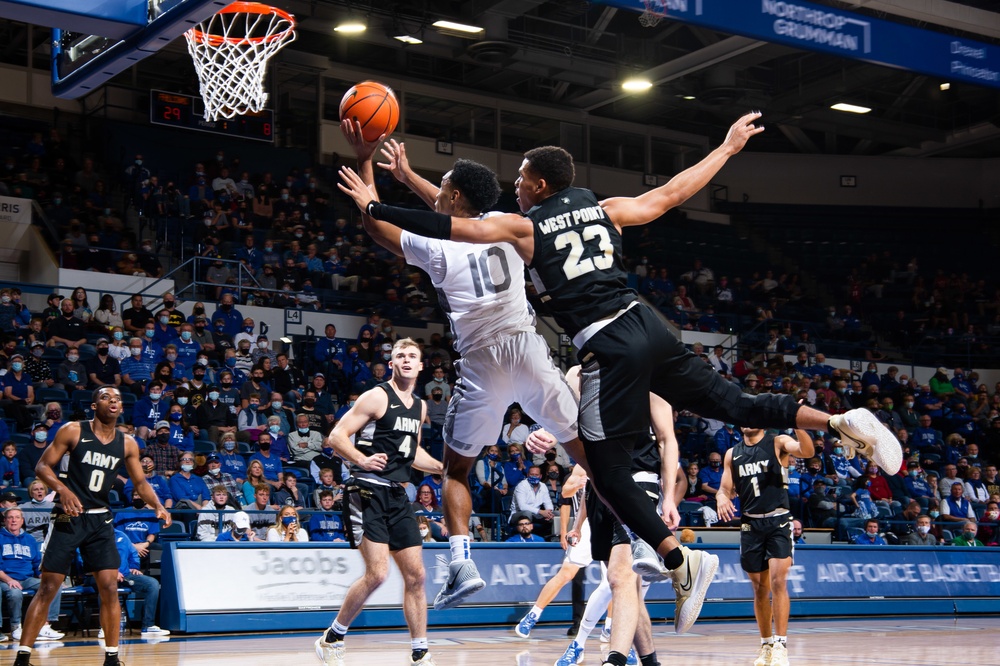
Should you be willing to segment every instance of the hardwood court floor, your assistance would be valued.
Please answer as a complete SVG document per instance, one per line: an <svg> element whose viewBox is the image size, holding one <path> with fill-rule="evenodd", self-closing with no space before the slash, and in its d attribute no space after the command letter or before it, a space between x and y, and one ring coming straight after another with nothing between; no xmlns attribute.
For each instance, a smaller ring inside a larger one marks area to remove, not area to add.
<svg viewBox="0 0 1000 666"><path fill-rule="evenodd" d="M1000 663L999 618L964 618L840 620L793 623L788 634L791 666L892 665L920 666L983 665ZM159 644L132 638L123 644L122 661L128 666L277 666L319 665L311 645L319 633L222 636L173 636ZM429 635L437 666L551 666L569 643L564 626L535 628L529 641L517 638L510 629L433 630ZM653 628L659 659L665 666L736 666L752 664L759 645L756 627L750 622L700 622L691 633L679 637L662 625ZM408 664L409 638L402 632L353 633L348 637L348 666L403 666ZM60 646L40 650L31 658L34 666L99 666L104 658L96 640L68 635ZM596 634L588 642L584 664L599 666L601 645ZM0 666L12 664L15 646L7 643L0 648Z"/></svg>

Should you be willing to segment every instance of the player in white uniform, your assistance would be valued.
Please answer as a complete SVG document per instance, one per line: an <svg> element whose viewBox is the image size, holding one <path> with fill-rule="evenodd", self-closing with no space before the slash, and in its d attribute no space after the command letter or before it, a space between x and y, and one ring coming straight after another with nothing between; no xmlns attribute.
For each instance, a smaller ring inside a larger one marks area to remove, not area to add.
<svg viewBox="0 0 1000 666"><path fill-rule="evenodd" d="M447 411L443 435L446 443L443 507L451 548L450 575L435 600L434 609L450 608L485 586L471 558L468 524L473 508L467 476L483 447L493 443L502 425L502 417L510 403L517 402L578 460L582 458L582 446L577 436L578 407L574 395L551 360L549 346L534 329L534 315L525 296L524 263L510 243L485 245L424 238L364 215L364 227L376 242L429 274L450 321L457 351L463 356L456 364L459 376ZM468 160L458 160L437 187L411 170L403 146L393 140L382 147L389 163L380 164L439 213L483 217L501 193L495 174L489 168ZM360 176L374 193L372 156L380 141L364 142L359 127L346 120L340 126L358 156Z"/></svg>

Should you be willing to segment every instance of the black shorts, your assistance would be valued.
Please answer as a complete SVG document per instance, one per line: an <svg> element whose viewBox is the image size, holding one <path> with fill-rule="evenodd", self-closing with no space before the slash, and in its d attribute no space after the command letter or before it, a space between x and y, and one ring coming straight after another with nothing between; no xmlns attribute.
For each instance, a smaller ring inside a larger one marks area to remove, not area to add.
<svg viewBox="0 0 1000 666"><path fill-rule="evenodd" d="M672 405L675 411L686 409L705 417L738 424L780 428L793 427L798 406L791 396L771 396L759 404L743 394L739 386L724 379L714 368L687 349L649 308L640 302L591 337L577 353L582 364L579 433L583 441L596 442L616 438L624 438L647 433L650 426L648 392L656 393Z"/></svg>
<svg viewBox="0 0 1000 666"><path fill-rule="evenodd" d="M116 546L113 521L113 514L109 511L101 513L84 513L75 517L56 511L53 512L41 566L45 571L67 575L71 573L78 548L82 556L84 566L83 573L91 573L104 570L118 570L120 565L120 557Z"/></svg>
<svg viewBox="0 0 1000 666"><path fill-rule="evenodd" d="M345 487L344 511L345 529L350 543L353 548L359 547L363 537L373 542L388 544L390 551L396 551L415 546L422 546L422 541L415 515L404 488L400 486L383 486L368 482L362 479L350 479Z"/></svg>
<svg viewBox="0 0 1000 666"><path fill-rule="evenodd" d="M619 522L609 508L598 498L596 493L589 489L586 494L587 512L587 518L591 533L591 557L595 560L605 562L609 561L612 549L616 546L631 543L629 531ZM659 501L659 485L654 483L638 482L637 485L648 494L655 506Z"/></svg>
<svg viewBox="0 0 1000 666"><path fill-rule="evenodd" d="M759 573L769 569L769 560L790 558L794 556L793 521L794 517L790 512L781 515L765 518L753 518L743 517L741 523L740 559L742 568L749 573Z"/></svg>

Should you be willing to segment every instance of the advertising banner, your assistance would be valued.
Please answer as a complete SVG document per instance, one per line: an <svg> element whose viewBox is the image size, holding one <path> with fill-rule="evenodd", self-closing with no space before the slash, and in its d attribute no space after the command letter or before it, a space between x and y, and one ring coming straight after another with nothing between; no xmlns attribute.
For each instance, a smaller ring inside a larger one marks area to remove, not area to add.
<svg viewBox="0 0 1000 666"><path fill-rule="evenodd" d="M32 220L32 200L6 196L0 196L0 222L6 222L18 224L30 224Z"/></svg>

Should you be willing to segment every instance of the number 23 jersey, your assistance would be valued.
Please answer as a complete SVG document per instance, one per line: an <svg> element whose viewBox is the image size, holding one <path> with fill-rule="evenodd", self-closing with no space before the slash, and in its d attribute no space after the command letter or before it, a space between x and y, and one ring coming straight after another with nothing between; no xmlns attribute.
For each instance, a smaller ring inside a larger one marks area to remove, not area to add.
<svg viewBox="0 0 1000 666"><path fill-rule="evenodd" d="M449 317L457 351L464 356L474 350L494 343L498 338L534 329L534 315L526 299L523 261L510 243L499 243L488 245L425 238L403 231L399 242L407 262L426 271L430 276L439 298L439 304Z"/></svg>
<svg viewBox="0 0 1000 666"><path fill-rule="evenodd" d="M400 483L409 481L411 468L417 448L423 413L423 401L412 395L412 405L408 408L389 383L378 384L375 390L380 388L387 393L388 400L386 411L380 418L369 421L356 438L356 447L367 456L383 452L387 457L387 462L383 470L376 472L367 472L355 474L362 477L373 475L385 480Z"/></svg>
<svg viewBox="0 0 1000 666"><path fill-rule="evenodd" d="M600 206L594 193L589 190L569 187L551 196L526 212L534 224L534 250L532 260L528 267L532 281L543 303L548 303L556 322L572 337L588 325L614 314L636 299L636 293L627 286L627 275L622 263L622 235Z"/></svg>

